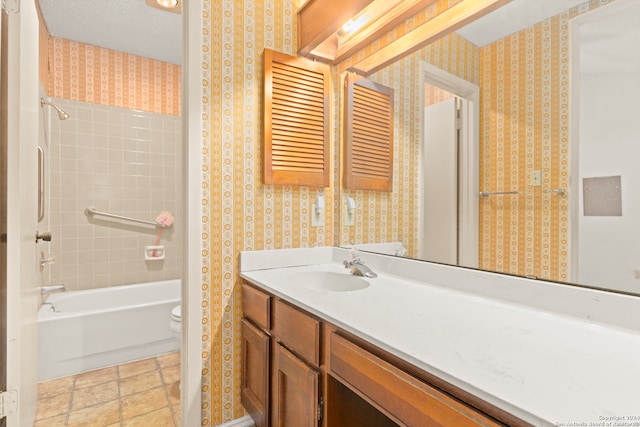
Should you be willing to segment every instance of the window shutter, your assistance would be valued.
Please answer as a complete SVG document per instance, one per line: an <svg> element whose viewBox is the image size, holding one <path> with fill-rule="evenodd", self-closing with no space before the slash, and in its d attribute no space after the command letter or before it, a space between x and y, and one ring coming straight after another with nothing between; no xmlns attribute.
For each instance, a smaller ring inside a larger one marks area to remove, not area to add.
<svg viewBox="0 0 640 427"><path fill-rule="evenodd" d="M264 57L264 184L329 187L330 172L329 133L329 104L330 82L329 66L302 58L298 58L265 49Z"/></svg>
<svg viewBox="0 0 640 427"><path fill-rule="evenodd" d="M393 89L356 76L355 74L348 74L345 83L345 92L344 115L345 119L344 178L346 188L359 190L392 191L393 162Z"/></svg>

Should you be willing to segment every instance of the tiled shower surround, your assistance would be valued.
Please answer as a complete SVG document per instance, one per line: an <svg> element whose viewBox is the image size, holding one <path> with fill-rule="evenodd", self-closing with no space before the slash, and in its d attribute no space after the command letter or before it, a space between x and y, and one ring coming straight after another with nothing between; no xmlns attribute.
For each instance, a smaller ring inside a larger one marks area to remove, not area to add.
<svg viewBox="0 0 640 427"><path fill-rule="evenodd" d="M49 255L56 257L55 263L45 268L44 274L49 274L48 283L63 283L68 291L179 278L182 264L182 237L180 231L182 217L182 133L180 117L59 99L51 99L71 116L68 120L60 121L52 109L44 109L47 131L48 173L48 206L46 210L50 216L52 237ZM156 244L157 227L101 217L87 217L84 210L89 207L111 213L150 221L154 221L161 211L170 211L175 219L173 227L164 229L160 243L165 246L165 260L145 261L144 246Z"/></svg>

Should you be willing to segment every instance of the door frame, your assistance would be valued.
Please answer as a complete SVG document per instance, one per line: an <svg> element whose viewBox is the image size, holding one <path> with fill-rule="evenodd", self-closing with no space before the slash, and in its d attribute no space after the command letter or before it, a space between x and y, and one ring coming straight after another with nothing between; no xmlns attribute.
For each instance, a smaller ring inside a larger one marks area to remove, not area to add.
<svg viewBox="0 0 640 427"><path fill-rule="evenodd" d="M476 85L426 62L422 61L421 66L421 84L420 95L421 109L420 140L423 145L425 132L425 113L424 88L426 84L436 86L468 101L468 111L462 110L462 123L460 147L460 190L459 205L460 217L459 240L459 266L477 268L479 263L479 146L480 88ZM424 198L421 194L419 206L420 218L418 228L421 236L424 228L422 219L425 209ZM421 149L419 165L419 178L421 183L423 178L424 153Z"/></svg>
<svg viewBox="0 0 640 427"><path fill-rule="evenodd" d="M0 11L1 16L0 27L0 306L2 310L2 318L0 322L0 361L3 367L0 371L0 391L6 391L7 387L7 263L7 235L8 173L8 134L7 130L8 120L8 99L7 95L8 83L7 61L8 35L8 13ZM6 423L6 418L1 418L0 427L4 427Z"/></svg>

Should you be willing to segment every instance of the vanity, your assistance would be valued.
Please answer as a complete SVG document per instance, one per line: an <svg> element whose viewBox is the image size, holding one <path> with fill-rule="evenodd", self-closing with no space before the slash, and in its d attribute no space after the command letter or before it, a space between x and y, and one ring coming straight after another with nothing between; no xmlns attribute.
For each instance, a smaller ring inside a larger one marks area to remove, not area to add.
<svg viewBox="0 0 640 427"><path fill-rule="evenodd" d="M341 265L348 255L346 248L318 248L241 252L240 259L244 318L242 322L242 403L258 426L278 425L315 426L392 426L396 425L491 426L613 425L617 422L640 423L640 401L637 396L640 379L640 301L637 297L370 253L360 253L363 262L379 276L373 279L353 276Z"/></svg>

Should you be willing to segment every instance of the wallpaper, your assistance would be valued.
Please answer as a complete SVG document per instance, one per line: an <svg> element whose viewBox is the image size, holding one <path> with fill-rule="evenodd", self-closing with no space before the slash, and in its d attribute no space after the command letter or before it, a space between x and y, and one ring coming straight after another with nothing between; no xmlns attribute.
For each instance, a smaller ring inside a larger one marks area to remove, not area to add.
<svg viewBox="0 0 640 427"><path fill-rule="evenodd" d="M50 36L47 31L46 26L40 23L40 79L48 96L111 106L179 116L181 112L181 66L164 62L99 47Z"/></svg>
<svg viewBox="0 0 640 427"><path fill-rule="evenodd" d="M219 1L203 1L203 73L202 78L203 100L203 227L202 290L203 346L202 425L215 425L241 416L245 413L240 401L240 282L238 275L238 253L243 250L253 250L332 245L334 241L333 186L324 189L286 186L265 186L262 182L262 69L262 55L264 47L294 56L297 49L296 11L300 4L300 0L223 0ZM325 198L326 219L323 227L310 227L311 207L318 193Z"/></svg>

